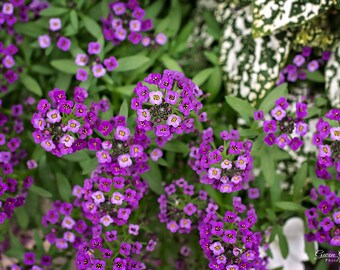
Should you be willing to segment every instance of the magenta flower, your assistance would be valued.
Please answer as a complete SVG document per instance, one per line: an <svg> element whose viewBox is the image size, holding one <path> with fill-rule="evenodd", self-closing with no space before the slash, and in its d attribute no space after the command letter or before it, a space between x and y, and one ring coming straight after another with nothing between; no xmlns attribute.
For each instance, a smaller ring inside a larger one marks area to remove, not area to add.
<svg viewBox="0 0 340 270"><path fill-rule="evenodd" d="M49 29L52 31L56 31L60 30L62 26L60 18L50 18L49 23Z"/></svg>
<svg viewBox="0 0 340 270"><path fill-rule="evenodd" d="M101 50L101 46L100 46L99 42L90 42L88 45L88 53L91 55L95 54L99 54Z"/></svg>
<svg viewBox="0 0 340 270"><path fill-rule="evenodd" d="M99 163L110 163L111 161L112 160L110 155L108 151L106 150L101 150L103 151L98 151L96 154Z"/></svg>
<svg viewBox="0 0 340 270"><path fill-rule="evenodd" d="M111 203L117 205L122 205L122 204L124 200L124 195L122 195L122 194L118 192L114 192L112 195L111 199Z"/></svg>
<svg viewBox="0 0 340 270"><path fill-rule="evenodd" d="M64 51L68 51L70 48L71 44L71 40L65 37L61 36L58 40L57 42L57 46L60 50Z"/></svg>
<svg viewBox="0 0 340 270"><path fill-rule="evenodd" d="M51 40L49 35L47 34L43 35L42 35L38 37L38 41L40 48L44 49L48 48L51 44Z"/></svg>

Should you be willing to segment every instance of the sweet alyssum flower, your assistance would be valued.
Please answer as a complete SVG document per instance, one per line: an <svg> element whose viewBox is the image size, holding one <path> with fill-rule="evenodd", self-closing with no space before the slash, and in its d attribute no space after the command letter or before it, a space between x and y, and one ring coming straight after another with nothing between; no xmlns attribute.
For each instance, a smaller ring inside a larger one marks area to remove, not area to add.
<svg viewBox="0 0 340 270"><path fill-rule="evenodd" d="M162 33L157 34L153 41L153 35L148 35L146 31L150 31L153 27L152 20L145 18L145 10L141 8L138 1L129 1L127 2L119 1L117 2L113 2L109 4L110 13L107 19L102 19L103 28L103 32L104 36L107 41L111 41L113 44L117 45L126 40L136 45L140 43L145 47L157 44L161 45L165 44L167 40L166 36Z"/></svg>
<svg viewBox="0 0 340 270"><path fill-rule="evenodd" d="M220 136L224 142L223 147L222 145L216 149L214 147L215 145L212 128L208 128L202 132L199 142L199 146L192 146L190 152L190 157L189 164L194 171L200 176L201 183L208 184L223 193L229 193L241 190L246 183L252 179L250 174L253 167L253 159L250 153L252 146L252 142L247 140L243 141L240 140L238 132L234 130L221 132Z"/></svg>
<svg viewBox="0 0 340 270"><path fill-rule="evenodd" d="M33 114L31 122L36 131L32 133L35 143L39 144L47 151L57 156L65 155L80 150L86 146L84 139L91 135L95 126L95 122L97 118L98 110L96 107L100 108L100 104L92 104L91 108L89 108L83 103L88 94L86 90L77 86L74 90L74 96L73 100L68 100L65 91L56 88L49 92L51 103L46 99L42 99L38 102L37 109L37 113Z"/></svg>
<svg viewBox="0 0 340 270"><path fill-rule="evenodd" d="M0 92L6 92L8 87L8 85L15 83L18 79L19 74L21 71L21 69L16 67L15 55L18 53L18 48L13 44L9 44L6 48L5 46L1 41L0 43L0 64L2 67L0 70Z"/></svg>
<svg viewBox="0 0 340 270"><path fill-rule="evenodd" d="M26 165L27 153L22 145L23 143L20 135L24 132L24 124L22 119L23 109L23 105L20 104L11 106L11 115L7 115L1 104L2 104L2 100L0 98L0 225L7 219L10 219L14 212L15 208L22 206L25 203L27 192L33 183L33 179L31 176L27 176L26 170L31 168ZM31 162L35 162L33 159Z"/></svg>
<svg viewBox="0 0 340 270"><path fill-rule="evenodd" d="M302 145L303 147L303 140L301 139L307 132L309 128L307 123L304 120L308 114L307 109L307 104L301 102L297 102L294 107L283 97L281 97L275 101L275 106L270 112L270 118L266 118L263 122L263 131L267 134L264 139L264 141L267 145L271 146L275 144L279 147L283 149L287 146L295 151L299 150Z"/></svg>
<svg viewBox="0 0 340 270"><path fill-rule="evenodd" d="M161 147L168 141L172 139L173 135L178 134L189 133L194 131L194 118L191 117L192 114L198 114L203 105L199 99L202 95L202 91L191 80L187 78L181 73L177 71L165 70L163 74L153 73L149 74L144 80L147 84L139 82L134 90L136 97L132 98L131 103L131 108L137 112L137 124L138 128L148 131L152 129L156 136L156 143Z"/></svg>
<svg viewBox="0 0 340 270"><path fill-rule="evenodd" d="M101 62L98 54L102 51L101 45L97 42L90 42L88 45L88 53L89 55L81 53L77 55L75 60L75 64L83 68L79 68L76 75L76 79L80 81L86 81L88 77L89 70L91 69L93 76L97 78L101 77L105 75L107 71L111 72L118 67L118 63L115 57L111 56L105 59Z"/></svg>
<svg viewBox="0 0 340 270"><path fill-rule="evenodd" d="M40 48L45 49L51 46L52 42L50 41L55 41L58 48L63 51L69 51L69 50L71 46L71 41L70 39L66 37L61 35L60 31L62 30L62 23L60 18L56 17L57 18L50 18L49 21L49 30L50 30L49 34L44 34L39 36L38 39L38 43L40 47Z"/></svg>
<svg viewBox="0 0 340 270"><path fill-rule="evenodd" d="M287 65L280 73L279 78L276 84L279 85L285 82L295 82L301 80L303 81L307 79L306 71L312 72L316 71L322 67L324 67L327 62L330 58L330 51L324 51L321 56L322 57L317 57L313 56L311 47L303 47L301 54L296 55L293 59L293 63Z"/></svg>
<svg viewBox="0 0 340 270"><path fill-rule="evenodd" d="M331 109L325 116L326 119L320 118L316 125L316 132L313 136L312 143L318 148L318 152L316 166L316 174L318 178L325 179L332 179L332 175L329 171L330 168L334 167L336 171L336 179L340 181L340 127L339 123L340 119L340 109Z"/></svg>
<svg viewBox="0 0 340 270"><path fill-rule="evenodd" d="M309 232L305 236L308 241L316 241L319 243L327 243L332 246L340 246L340 197L333 191L329 187L321 184L317 190L313 188L310 193L311 198L318 203L317 207L313 207L305 211L306 219L307 217L308 228Z"/></svg>
<svg viewBox="0 0 340 270"><path fill-rule="evenodd" d="M165 187L165 194L162 194L158 199L160 209L160 213L158 215L160 222L167 224L167 229L173 233L190 233L197 225L197 220L202 219L203 211L208 203L208 197L206 192L202 190L196 191L194 185L191 185L183 178L173 181L173 182Z"/></svg>
<svg viewBox="0 0 340 270"><path fill-rule="evenodd" d="M51 267L52 265L52 256L48 255L37 255L36 253L32 252L25 252L23 256L23 261L20 263L16 263L12 265L10 269L13 270L21 270L29 268L29 269L36 270L41 270L47 267Z"/></svg>
<svg viewBox="0 0 340 270"><path fill-rule="evenodd" d="M199 243L205 255L209 261L209 269L265 269L266 260L260 256L260 248L262 244L262 237L261 232L254 231L253 227L257 220L255 209L250 206L243 205L240 197L233 197L233 211L225 211L223 218L217 211L219 206L211 207L207 207L206 212L206 216L199 225L200 239Z"/></svg>

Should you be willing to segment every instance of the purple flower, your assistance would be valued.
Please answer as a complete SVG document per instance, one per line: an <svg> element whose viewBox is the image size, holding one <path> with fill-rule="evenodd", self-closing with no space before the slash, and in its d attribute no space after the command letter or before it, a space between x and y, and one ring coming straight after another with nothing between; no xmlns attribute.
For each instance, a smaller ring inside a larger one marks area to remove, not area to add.
<svg viewBox="0 0 340 270"><path fill-rule="evenodd" d="M33 265L35 262L35 256L34 252L28 252L24 254L24 259L23 261L25 265Z"/></svg>
<svg viewBox="0 0 340 270"><path fill-rule="evenodd" d="M47 151L49 152L56 148L56 147L52 140L48 139L45 140L41 142L41 146Z"/></svg>
<svg viewBox="0 0 340 270"><path fill-rule="evenodd" d="M215 242L209 246L209 249L213 252L215 256L217 256L223 253L224 251L224 249L220 242Z"/></svg>
<svg viewBox="0 0 340 270"><path fill-rule="evenodd" d="M57 46L60 50L64 51L68 51L70 48L71 44L71 40L65 37L61 36L58 40L57 42Z"/></svg>
<svg viewBox="0 0 340 270"><path fill-rule="evenodd" d="M118 162L120 167L123 168L130 167L132 165L132 161L129 154L123 154L118 157Z"/></svg>
<svg viewBox="0 0 340 270"><path fill-rule="evenodd" d="M191 216L197 211L197 207L193 204L192 203L188 203L183 209L185 213L189 216Z"/></svg>
<svg viewBox="0 0 340 270"><path fill-rule="evenodd" d="M167 39L166 35L162 33L160 33L156 35L155 42L160 45L164 45L166 43Z"/></svg>
<svg viewBox="0 0 340 270"><path fill-rule="evenodd" d="M156 92L150 92L149 95L150 100L149 100L151 104L156 105L160 105L162 103L162 99L163 95L162 92L158 91L154 91Z"/></svg>
<svg viewBox="0 0 340 270"><path fill-rule="evenodd" d="M77 54L75 61L75 64L79 66L86 66L86 65L88 61L88 56L85 54Z"/></svg>
<svg viewBox="0 0 340 270"><path fill-rule="evenodd" d="M101 46L100 46L99 42L90 42L88 45L88 53L92 55L95 54L99 54L101 50Z"/></svg>
<svg viewBox="0 0 340 270"><path fill-rule="evenodd" d="M319 69L319 62L316 60L312 60L314 61L309 62L307 66L308 70L311 72L313 72Z"/></svg>
<svg viewBox="0 0 340 270"><path fill-rule="evenodd" d="M92 72L94 76L94 77L98 78L104 76L106 73L106 71L102 64L95 64L92 68Z"/></svg>
<svg viewBox="0 0 340 270"><path fill-rule="evenodd" d="M122 194L118 192L114 192L112 195L111 199L111 203L117 205L122 205L122 204L124 200L124 195L122 195Z"/></svg>
<svg viewBox="0 0 340 270"><path fill-rule="evenodd" d="M271 114L277 121L281 121L286 115L286 111L281 107L280 106L276 106L272 111L271 109Z"/></svg>
<svg viewBox="0 0 340 270"><path fill-rule="evenodd" d="M293 62L296 66L301 67L305 62L305 58L301 55L296 55L293 60Z"/></svg>
<svg viewBox="0 0 340 270"><path fill-rule="evenodd" d="M169 115L169 116L167 120L167 124L170 126L176 127L175 128L179 126L182 120L181 117L174 114L173 114Z"/></svg>
<svg viewBox="0 0 340 270"><path fill-rule="evenodd" d="M127 141L130 135L130 131L129 128L122 126L118 126L116 129L116 130L114 134L115 139L123 141Z"/></svg>
<svg viewBox="0 0 340 270"><path fill-rule="evenodd" d="M108 151L106 150L101 150L103 151L98 151L96 154L99 163L110 163L111 161L112 160L110 155Z"/></svg>
<svg viewBox="0 0 340 270"><path fill-rule="evenodd" d="M61 29L62 27L61 21L60 18L50 18L49 23L49 29L52 31L57 31Z"/></svg>
<svg viewBox="0 0 340 270"><path fill-rule="evenodd" d="M76 79L79 81L86 81L88 77L88 73L85 69L79 68L77 71L76 75Z"/></svg>
<svg viewBox="0 0 340 270"><path fill-rule="evenodd" d="M118 67L118 62L114 56L110 56L109 58L105 59L103 63L104 63L104 65L108 71L112 71Z"/></svg>
<svg viewBox="0 0 340 270"><path fill-rule="evenodd" d="M150 154L151 159L154 161L156 161L163 156L163 152L158 148L155 148L155 150L154 148Z"/></svg>

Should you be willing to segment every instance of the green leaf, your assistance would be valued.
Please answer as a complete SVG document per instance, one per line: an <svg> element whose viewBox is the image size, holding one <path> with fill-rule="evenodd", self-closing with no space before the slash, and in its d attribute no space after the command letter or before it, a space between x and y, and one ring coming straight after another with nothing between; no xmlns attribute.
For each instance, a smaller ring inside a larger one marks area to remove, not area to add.
<svg viewBox="0 0 340 270"><path fill-rule="evenodd" d="M119 114L119 115L124 116L127 118L128 118L129 108L127 101L128 100L124 100L120 107Z"/></svg>
<svg viewBox="0 0 340 270"><path fill-rule="evenodd" d="M203 14L204 20L207 22L208 28L207 32L213 37L217 40L219 40L220 36L221 36L220 29L218 22L217 22L215 17L212 13L207 10L205 10Z"/></svg>
<svg viewBox="0 0 340 270"><path fill-rule="evenodd" d="M90 158L88 154L84 151L78 151L68 155L64 155L62 158L69 161L78 162L86 160L89 160Z"/></svg>
<svg viewBox="0 0 340 270"><path fill-rule="evenodd" d="M155 1L150 5L146 8L146 16L144 17L150 18L154 18L158 16L158 15L162 10L163 4L164 6L165 1L161 0L157 1Z"/></svg>
<svg viewBox="0 0 340 270"><path fill-rule="evenodd" d="M53 197L52 196L52 194L48 191L40 187L33 185L30 187L30 191L31 191L42 197L49 198Z"/></svg>
<svg viewBox="0 0 340 270"><path fill-rule="evenodd" d="M284 234L283 233L282 228L279 228L278 231L279 244L282 256L285 258L287 258L289 252L288 243L286 238Z"/></svg>
<svg viewBox="0 0 340 270"><path fill-rule="evenodd" d="M143 55L136 55L132 56L125 57L118 59L118 66L115 70L115 71L122 72L133 70L134 70L146 64L150 59L147 57Z"/></svg>
<svg viewBox="0 0 340 270"><path fill-rule="evenodd" d="M46 30L40 27L35 23L31 22L27 22L23 23L16 23L14 26L16 32L32 38L37 38L41 35L46 34Z"/></svg>
<svg viewBox="0 0 340 270"><path fill-rule="evenodd" d="M179 72L183 72L183 70L175 60L171 58L166 54L162 56L160 60L161 60L161 61L167 69L181 71Z"/></svg>
<svg viewBox="0 0 340 270"><path fill-rule="evenodd" d="M315 261L315 256L316 248L315 250L314 242L308 242L305 238L305 250L308 256L311 263L314 264L315 264L316 260ZM324 267L323 269L325 269Z"/></svg>
<svg viewBox="0 0 340 270"><path fill-rule="evenodd" d="M92 171L96 169L98 165L98 161L96 157L95 158L86 160L81 162L80 161L80 165L82 169L82 173L83 175L87 175L91 173Z"/></svg>
<svg viewBox="0 0 340 270"><path fill-rule="evenodd" d="M28 226L29 222L29 218L28 213L25 209L24 207L19 207L15 209L15 215L19 225L21 229L26 229Z"/></svg>
<svg viewBox="0 0 340 270"><path fill-rule="evenodd" d="M158 165L155 163L151 161L149 161L148 164L150 168L151 169L140 176L144 179L144 180L148 182L149 185L151 190L158 194L162 194L164 191L164 189L162 185L162 179L161 172Z"/></svg>
<svg viewBox="0 0 340 270"><path fill-rule="evenodd" d="M218 94L220 91L222 83L222 75L221 70L219 67L215 67L214 69L213 67L213 71L207 83L207 90L210 94L209 99L210 100L214 99Z"/></svg>
<svg viewBox="0 0 340 270"><path fill-rule="evenodd" d="M40 256L44 254L44 248L42 239L37 230L34 230L34 236L35 244L37 248L37 253L39 257L40 254Z"/></svg>
<svg viewBox="0 0 340 270"><path fill-rule="evenodd" d="M319 83L324 83L325 81L324 75L319 71L309 72L307 69L306 74L306 76L308 80Z"/></svg>
<svg viewBox="0 0 340 270"><path fill-rule="evenodd" d="M307 209L300 204L294 202L288 201L280 201L275 203L275 206L281 209L286 211L303 212Z"/></svg>
<svg viewBox="0 0 340 270"><path fill-rule="evenodd" d="M157 161L158 164L162 166L167 167L169 166L166 160L162 158L159 158Z"/></svg>
<svg viewBox="0 0 340 270"><path fill-rule="evenodd" d="M22 84L30 91L35 94L39 96L42 96L42 91L38 83L35 79L30 76L26 74L21 74L20 77Z"/></svg>
<svg viewBox="0 0 340 270"><path fill-rule="evenodd" d="M177 141L170 141L165 144L162 149L167 151L181 153L186 156L187 155L189 154L190 150L190 149L187 144L183 143L185 142Z"/></svg>
<svg viewBox="0 0 340 270"><path fill-rule="evenodd" d="M233 110L237 112L242 116L249 117L253 117L255 109L254 111L254 109L248 102L239 98L231 96L225 96L226 102L231 106Z"/></svg>
<svg viewBox="0 0 340 270"><path fill-rule="evenodd" d="M277 179L276 177L275 166L274 160L272 158L269 152L267 150L264 154L263 152L260 159L261 161L261 167L265 180L269 186L272 186ZM262 143L264 143L263 141Z"/></svg>
<svg viewBox="0 0 340 270"><path fill-rule="evenodd" d="M100 26L98 25L96 21L95 21L91 18L85 15L81 15L82 22L83 22L86 29L91 35L99 40L102 38L102 30Z"/></svg>
<svg viewBox="0 0 340 270"><path fill-rule="evenodd" d="M39 14L41 16L51 17L55 16L59 16L64 14L68 12L69 9L65 8L61 8L52 6L50 6L46 9L42 10Z"/></svg>
<svg viewBox="0 0 340 270"><path fill-rule="evenodd" d="M54 60L50 62L51 66L52 66L56 69L62 72L69 74L76 74L78 69L78 67L74 62L73 60L65 59L57 59L59 60Z"/></svg>
<svg viewBox="0 0 340 270"><path fill-rule="evenodd" d="M207 80L212 73L214 69L212 68L206 68L197 73L193 78L193 82L199 86L203 85Z"/></svg>
<svg viewBox="0 0 340 270"><path fill-rule="evenodd" d="M307 162L304 162L298 171L295 175L293 179L294 186L293 195L293 200L296 201L300 198L302 197L303 187L307 179L307 172L308 166Z"/></svg>
<svg viewBox="0 0 340 270"><path fill-rule="evenodd" d="M208 51L204 51L204 55L207 59L208 60L214 65L219 65L219 61L218 57L214 52Z"/></svg>
<svg viewBox="0 0 340 270"><path fill-rule="evenodd" d="M62 199L69 202L72 195L72 189L70 184L66 177L62 173L58 172L56 174L57 186L59 193Z"/></svg>
<svg viewBox="0 0 340 270"><path fill-rule="evenodd" d="M16 258L20 259L23 258L24 252L25 252L24 247L21 243L11 231L9 231L10 240L10 244L11 250L16 252L15 257Z"/></svg>
<svg viewBox="0 0 340 270"><path fill-rule="evenodd" d="M78 31L79 23L77 14L75 10L72 10L70 13L70 20L72 25L76 31Z"/></svg>
<svg viewBox="0 0 340 270"><path fill-rule="evenodd" d="M282 84L277 87L269 92L262 101L259 107L259 110L261 110L265 113L268 113L271 109L275 107L275 101L281 97L287 97L288 95L288 87L287 89L288 84L287 83L283 83L285 84Z"/></svg>
<svg viewBox="0 0 340 270"><path fill-rule="evenodd" d="M113 87L113 91L122 95L130 97L132 94L135 87L134 83L129 85L121 86L117 87Z"/></svg>

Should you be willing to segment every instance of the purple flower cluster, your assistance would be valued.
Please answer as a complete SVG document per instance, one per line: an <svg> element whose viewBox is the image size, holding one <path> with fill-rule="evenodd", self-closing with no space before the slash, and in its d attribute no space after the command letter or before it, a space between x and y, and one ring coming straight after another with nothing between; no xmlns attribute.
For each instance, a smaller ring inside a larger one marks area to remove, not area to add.
<svg viewBox="0 0 340 270"><path fill-rule="evenodd" d="M307 104L302 102L297 102L295 105L295 109L283 96L275 101L275 107L270 111L271 117L267 120L263 120L263 130L266 134L264 141L267 145L272 146L275 144L282 149L287 146L295 151L299 150L304 143L301 138L307 133L309 128L307 124L304 119L308 116L307 108ZM262 111L256 111L254 114L254 120L262 120L264 116Z"/></svg>
<svg viewBox="0 0 340 270"><path fill-rule="evenodd" d="M134 0L130 0L126 3L122 2L114 2L109 4L110 13L107 19L102 19L104 37L107 41L111 41L113 44L117 45L127 39L131 43L136 45L140 43L144 46L147 47L156 43L157 44L162 45L166 43L167 37L162 33L157 34L154 40L147 35L143 34L153 28L152 21L151 19L145 19L145 10L140 7L138 1Z"/></svg>
<svg viewBox="0 0 340 270"><path fill-rule="evenodd" d="M259 249L262 243L262 234L253 230L253 227L257 220L255 209L250 205L248 209L242 202L241 197L233 197L233 207L234 211L225 211L223 218L217 211L219 206L209 207L206 210L206 216L199 225L200 239L200 245L209 261L209 268L217 270L220 269L234 270L243 269L266 269L266 260L261 258Z"/></svg>
<svg viewBox="0 0 340 270"><path fill-rule="evenodd" d="M52 257L48 255L44 255L40 256L40 259L36 258L39 257L33 252L25 252L23 258L23 264L24 265L20 266L22 264L13 264L10 269L11 270L22 270L26 269L39 270L46 269L51 266L52 262Z"/></svg>
<svg viewBox="0 0 340 270"><path fill-rule="evenodd" d="M194 124L194 118L190 117L191 112L198 114L202 107L202 103L198 100L202 95L202 90L189 79L185 77L183 73L176 71L168 70L164 70L163 74L153 73L149 74L144 80L148 85L138 82L134 90L137 97L132 98L131 103L131 108L137 112L137 127L146 131L153 130L156 136L156 142L161 148L167 141L171 140L174 134L192 133L195 129Z"/></svg>
<svg viewBox="0 0 340 270"><path fill-rule="evenodd" d="M316 132L313 136L312 142L318 149L318 153L316 167L316 174L318 178L325 179L327 180L332 179L332 174L328 172L328 168L335 167L337 173L335 178L340 181L340 115L340 109L331 109L325 116L326 120L320 118L316 125Z"/></svg>
<svg viewBox="0 0 340 270"><path fill-rule="evenodd" d="M298 80L306 80L307 76L305 71L313 72L317 71L320 67L324 66L331 56L331 52L327 51L323 51L321 58L316 58L312 57L312 48L308 47L303 47L301 54L296 55L293 60L293 63L286 66L280 73L278 81L275 83L278 85L282 84L285 82L295 82Z"/></svg>
<svg viewBox="0 0 340 270"><path fill-rule="evenodd" d="M209 128L203 131L199 142L199 146L192 146L190 152L190 157L189 164L194 171L200 176L201 183L208 184L223 193L229 193L241 190L242 188L247 186L247 184L252 178L251 171L253 167L253 159L250 154L252 146L252 142L248 140L241 142L238 131L234 130L230 131L221 131L220 136L224 142L224 144L215 149L215 145L212 128Z"/></svg>
<svg viewBox="0 0 340 270"><path fill-rule="evenodd" d="M11 44L6 47L4 45L1 41L0 44L0 93L2 92L6 92L8 88L7 87L8 84L12 84L17 81L19 76L17 75L21 72L21 68L15 69L15 67L16 63L14 57L18 52L18 50L16 46L12 44Z"/></svg>
<svg viewBox="0 0 340 270"><path fill-rule="evenodd" d="M327 243L332 246L340 247L340 197L336 193L331 191L329 187L324 185L320 185L318 190L312 189L310 193L311 200L318 202L317 207L313 207L305 211L305 213L307 220L309 232L306 236L307 242L316 241L319 243Z"/></svg>
<svg viewBox="0 0 340 270"><path fill-rule="evenodd" d="M86 139L93 133L93 129L97 127L98 112L101 111L107 110L107 105L105 101L92 104L89 109L84 103L85 99L88 95L86 90L80 87L76 87L74 90L74 96L73 100L68 100L66 96L66 91L56 88L48 93L52 103L45 99L40 100L37 106L38 112L33 114L31 122L36 131L32 133L35 143L39 144L47 151L59 157L82 149L88 146Z"/></svg>
<svg viewBox="0 0 340 270"><path fill-rule="evenodd" d="M29 176L24 177L21 171L25 169L22 167L27 156L27 154L25 150L21 148L22 142L19 135L24 132L24 126L21 117L23 113L23 106L20 104L11 106L11 117L4 114L2 110L2 101L0 98L0 177L0 225L7 219L11 218L14 212L15 208L22 206L25 202L27 191L31 186L33 182L33 178ZM37 165L34 160L29 160L26 165L28 169L34 169Z"/></svg>
<svg viewBox="0 0 340 270"><path fill-rule="evenodd" d="M66 37L61 35L60 31L62 28L62 22L60 18L50 18L49 21L49 33L47 34L42 35L38 37L38 41L40 48L45 49L51 46L52 42L50 41L54 40L56 42L57 48L58 48L63 51L69 51L69 50L71 46L71 41L70 39Z"/></svg>
<svg viewBox="0 0 340 270"><path fill-rule="evenodd" d="M80 81L86 81L88 77L89 70L90 66L93 76L97 78L101 77L105 75L107 71L111 72L118 67L118 63L115 57L111 56L103 61L102 64L98 55L102 49L99 42L90 42L88 45L88 55L81 53L76 56L75 64L78 66L83 67L78 69L76 76L76 79Z"/></svg>
<svg viewBox="0 0 340 270"><path fill-rule="evenodd" d="M133 210L137 209L139 205L139 202L143 197L148 188L147 184L141 179L137 172L139 165L135 164L128 169L122 168L116 163L112 163L108 165L99 165L97 169L92 173L92 177L89 179L85 179L83 187L77 186L74 187L73 193L77 198L77 202L81 207L83 216L94 224L101 224L106 227L107 227L113 224L120 226L127 223Z"/></svg>
<svg viewBox="0 0 340 270"><path fill-rule="evenodd" d="M3 29L7 34L12 35L16 34L14 26L17 22L28 22L30 18L29 11L33 11L35 17L39 15L40 11L48 7L48 3L44 1L41 2L38 0L31 1L30 5L26 5L24 0L9 0L0 2L0 33ZM20 35L16 35L17 41L21 41L22 37Z"/></svg>
<svg viewBox="0 0 340 270"><path fill-rule="evenodd" d="M178 232L182 234L185 233L190 233L197 225L197 220L201 218L208 203L208 196L206 191L199 190L199 192L195 192L195 186L188 183L185 179L181 178L166 186L165 189L165 193L160 196L158 200L160 211L158 215L160 222L167 224L167 227L170 232L174 233Z"/></svg>

